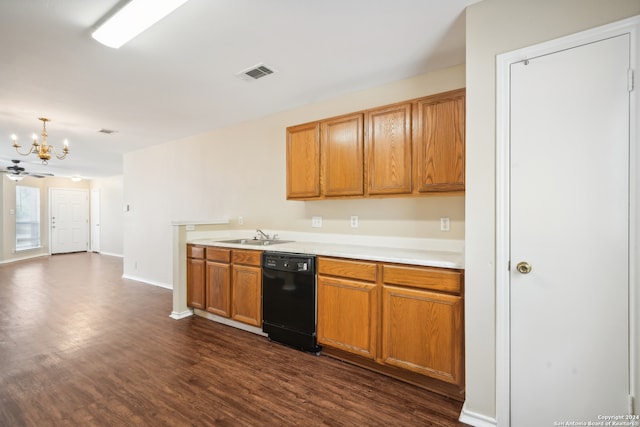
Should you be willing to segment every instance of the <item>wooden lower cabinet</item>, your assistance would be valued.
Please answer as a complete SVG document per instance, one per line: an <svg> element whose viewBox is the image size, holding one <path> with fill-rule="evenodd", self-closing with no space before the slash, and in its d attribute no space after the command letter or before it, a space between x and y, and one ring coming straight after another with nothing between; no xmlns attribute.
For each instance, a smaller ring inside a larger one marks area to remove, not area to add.
<svg viewBox="0 0 640 427"><path fill-rule="evenodd" d="M336 348L364 357L371 359L375 357L377 342L377 306L378 302L376 281L377 273L377 263L324 257L317 257L317 270L318 322L317 326L318 342Z"/></svg>
<svg viewBox="0 0 640 427"><path fill-rule="evenodd" d="M206 311L225 317L230 317L231 313L230 307L231 299L231 272L230 265L226 263L211 261L206 261L206 285Z"/></svg>
<svg viewBox="0 0 640 427"><path fill-rule="evenodd" d="M258 327L262 327L262 292L261 251L251 250L230 249L215 247L201 247L189 244L187 248L187 288L188 306L204 310L217 315Z"/></svg>
<svg viewBox="0 0 640 427"><path fill-rule="evenodd" d="M205 248L201 246L191 245L187 245L187 261L186 265L187 269L187 306L195 308L204 309L206 304L205 299L205 262L204 258Z"/></svg>
<svg viewBox="0 0 640 427"><path fill-rule="evenodd" d="M254 326L262 327L262 290L261 251L247 250L232 250L232 299L231 318L238 321Z"/></svg>
<svg viewBox="0 0 640 427"><path fill-rule="evenodd" d="M376 284L359 281L319 275L317 283L318 301L318 321L317 330L319 343L331 346L372 359L375 357L376 335L377 288Z"/></svg>
<svg viewBox="0 0 640 427"><path fill-rule="evenodd" d="M463 376L462 351L462 297L418 289L383 285L383 308L381 354L383 363L395 366L455 384L461 384Z"/></svg>
<svg viewBox="0 0 640 427"><path fill-rule="evenodd" d="M464 278L462 271L400 264L392 264L324 257L318 257L318 342L325 346L326 353L432 389L459 399L464 394L463 285Z"/></svg>
<svg viewBox="0 0 640 427"><path fill-rule="evenodd" d="M233 297L231 317L232 319L258 327L262 327L262 277L261 268L257 267L240 265L233 265L233 280L232 293Z"/></svg>

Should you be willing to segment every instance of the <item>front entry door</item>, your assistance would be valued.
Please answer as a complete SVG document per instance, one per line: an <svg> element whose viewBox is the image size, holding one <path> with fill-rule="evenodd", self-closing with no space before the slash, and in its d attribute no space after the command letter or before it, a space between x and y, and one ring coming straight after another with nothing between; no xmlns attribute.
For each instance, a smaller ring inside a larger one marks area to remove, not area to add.
<svg viewBox="0 0 640 427"><path fill-rule="evenodd" d="M628 72L630 65L630 40L627 34L511 64L510 253L510 409L512 426L551 426L569 421L598 421L598 416L628 414L629 372L629 103Z"/></svg>
<svg viewBox="0 0 640 427"><path fill-rule="evenodd" d="M88 226L89 228L88 194L88 190L68 189L52 189L50 194L51 214L51 254L88 251Z"/></svg>

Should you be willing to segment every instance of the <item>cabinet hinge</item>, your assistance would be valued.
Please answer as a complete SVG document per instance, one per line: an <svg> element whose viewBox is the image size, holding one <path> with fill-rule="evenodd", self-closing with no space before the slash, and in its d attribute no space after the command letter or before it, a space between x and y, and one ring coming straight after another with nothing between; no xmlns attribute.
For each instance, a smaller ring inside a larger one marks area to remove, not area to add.
<svg viewBox="0 0 640 427"><path fill-rule="evenodd" d="M507 266L507 270L510 271L510 269L511 263L509 259Z"/></svg>
<svg viewBox="0 0 640 427"><path fill-rule="evenodd" d="M628 398L628 413L629 415L633 415L634 413L634 397L631 395L629 395Z"/></svg>
<svg viewBox="0 0 640 427"><path fill-rule="evenodd" d="M633 69L629 69L628 72L628 91L630 92L634 90L634 71Z"/></svg>

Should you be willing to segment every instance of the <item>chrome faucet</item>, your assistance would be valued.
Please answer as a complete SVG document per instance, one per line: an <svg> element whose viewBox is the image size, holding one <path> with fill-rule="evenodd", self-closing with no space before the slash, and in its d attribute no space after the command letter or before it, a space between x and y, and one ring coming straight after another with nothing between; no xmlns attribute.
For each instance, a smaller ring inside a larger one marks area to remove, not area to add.
<svg viewBox="0 0 640 427"><path fill-rule="evenodd" d="M263 230L257 229L257 234L258 232L260 236L259 236L262 241L262 239L266 240L270 240L270 236L262 231Z"/></svg>

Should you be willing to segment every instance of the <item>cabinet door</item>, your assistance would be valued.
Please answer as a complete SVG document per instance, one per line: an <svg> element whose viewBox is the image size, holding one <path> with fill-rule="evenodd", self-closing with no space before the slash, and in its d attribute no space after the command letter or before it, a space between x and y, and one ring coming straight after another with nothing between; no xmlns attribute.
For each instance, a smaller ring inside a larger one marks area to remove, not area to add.
<svg viewBox="0 0 640 427"><path fill-rule="evenodd" d="M364 194L364 152L363 129L363 114L358 113L326 120L321 123L323 190L324 196L351 196Z"/></svg>
<svg viewBox="0 0 640 427"><path fill-rule="evenodd" d="M318 122L287 128L287 145L286 149L287 163L287 199L320 197L320 126Z"/></svg>
<svg viewBox="0 0 640 427"><path fill-rule="evenodd" d="M377 295L375 283L369 283L323 276L318 276L318 321L317 330L319 343L337 348L372 359L375 357L376 339L376 313Z"/></svg>
<svg viewBox="0 0 640 427"><path fill-rule="evenodd" d="M462 297L421 290L384 285L383 289L382 358L384 363L402 368L458 385L463 383Z"/></svg>
<svg viewBox="0 0 640 427"><path fill-rule="evenodd" d="M233 265L232 293L232 319L258 327L262 327L262 277L261 268L257 267L243 266Z"/></svg>
<svg viewBox="0 0 640 427"><path fill-rule="evenodd" d="M187 305L194 308L205 309L205 262L203 259L187 258Z"/></svg>
<svg viewBox="0 0 640 427"><path fill-rule="evenodd" d="M465 89L460 89L424 98L417 101L416 135L414 142L416 146L415 165L416 172L415 176L418 192L459 191L464 190L465 182L464 174L465 166Z"/></svg>
<svg viewBox="0 0 640 427"><path fill-rule="evenodd" d="M230 275L230 265L223 263L206 261L206 311L225 317L230 317L231 288Z"/></svg>
<svg viewBox="0 0 640 427"><path fill-rule="evenodd" d="M410 193L412 176L411 169L412 147L411 132L411 103L406 103L373 110L367 111L367 133L366 138L368 186L368 194L395 194Z"/></svg>

